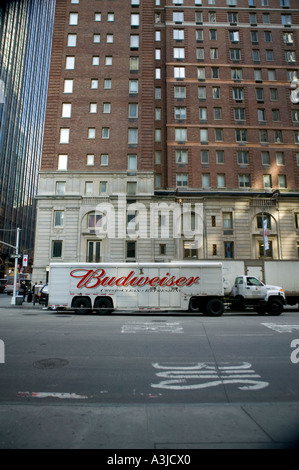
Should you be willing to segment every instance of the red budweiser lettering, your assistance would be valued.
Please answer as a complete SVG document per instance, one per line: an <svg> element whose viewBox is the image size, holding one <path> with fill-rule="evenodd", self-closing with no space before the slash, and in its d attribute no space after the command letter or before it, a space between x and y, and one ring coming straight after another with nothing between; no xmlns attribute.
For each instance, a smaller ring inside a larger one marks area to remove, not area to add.
<svg viewBox="0 0 299 470"><path fill-rule="evenodd" d="M136 275L135 271L131 271L128 275L119 277L107 275L104 269L89 270L87 269L75 269L70 273L73 278L81 279L77 284L77 288L82 288L93 289L100 286L107 287L105 286L112 287L116 286L119 287L129 287L127 286L136 287L142 287L147 285L151 287L176 287L191 286L195 284L199 284L200 278L195 276L185 277L186 276L177 277L168 273L163 277L155 276L151 278L147 276L140 276Z"/></svg>

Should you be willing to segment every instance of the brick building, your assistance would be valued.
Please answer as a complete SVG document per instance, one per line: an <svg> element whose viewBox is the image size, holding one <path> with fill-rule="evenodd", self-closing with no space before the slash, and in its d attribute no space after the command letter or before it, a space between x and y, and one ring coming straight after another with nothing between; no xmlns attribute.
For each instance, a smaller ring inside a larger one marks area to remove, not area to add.
<svg viewBox="0 0 299 470"><path fill-rule="evenodd" d="M35 277L40 279L51 261L101 261L197 259L295 259L299 259L299 105L290 95L296 96L298 71L299 13L295 0L57 0L43 153L39 187L35 255ZM263 220L267 220L269 249L264 253Z"/></svg>

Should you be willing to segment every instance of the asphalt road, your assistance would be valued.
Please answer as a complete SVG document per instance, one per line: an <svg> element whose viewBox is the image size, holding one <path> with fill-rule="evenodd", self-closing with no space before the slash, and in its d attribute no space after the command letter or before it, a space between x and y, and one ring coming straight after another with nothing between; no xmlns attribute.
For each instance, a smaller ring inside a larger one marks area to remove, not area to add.
<svg viewBox="0 0 299 470"><path fill-rule="evenodd" d="M2 294L0 300L0 448L87 448L110 449L172 449L231 448L290 448L296 444L299 437L299 311L292 309L278 317L260 316L253 313L227 313L219 318L170 313L157 315L125 314L78 316L70 312L54 312L26 303L18 307L9 305L11 298Z"/></svg>

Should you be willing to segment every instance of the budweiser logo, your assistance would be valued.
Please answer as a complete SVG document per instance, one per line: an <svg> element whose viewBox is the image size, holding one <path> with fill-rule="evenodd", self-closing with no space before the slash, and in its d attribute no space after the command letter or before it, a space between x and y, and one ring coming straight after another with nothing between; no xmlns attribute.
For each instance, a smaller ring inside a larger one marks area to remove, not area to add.
<svg viewBox="0 0 299 470"><path fill-rule="evenodd" d="M104 269L75 269L70 274L73 278L80 279L77 285L77 288L81 288L94 289L100 286L107 287L141 287L145 286L156 287L178 287L198 285L201 279L197 276L184 277L186 276L177 277L168 273L162 277L156 276L152 277L141 275L137 275L133 269L128 275L119 277L115 276L109 276Z"/></svg>

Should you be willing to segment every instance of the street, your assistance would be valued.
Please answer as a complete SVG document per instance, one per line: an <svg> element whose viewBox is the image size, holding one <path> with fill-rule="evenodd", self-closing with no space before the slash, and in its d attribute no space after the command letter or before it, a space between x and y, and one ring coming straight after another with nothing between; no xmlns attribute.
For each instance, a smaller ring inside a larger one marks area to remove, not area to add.
<svg viewBox="0 0 299 470"><path fill-rule="evenodd" d="M45 310L40 306L25 303L21 306L10 306L11 296L0 294L0 338L2 346L2 362L0 354L0 448L74 448L131 449L274 448L290 448L296 445L299 432L299 309L288 309L280 316L258 315L254 313L226 313L221 317L214 318L188 314L165 313L157 315L115 313L109 316L88 315L82 316L73 313Z"/></svg>

